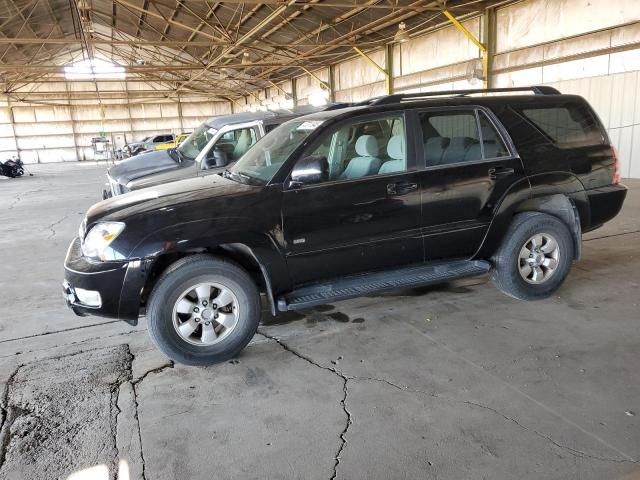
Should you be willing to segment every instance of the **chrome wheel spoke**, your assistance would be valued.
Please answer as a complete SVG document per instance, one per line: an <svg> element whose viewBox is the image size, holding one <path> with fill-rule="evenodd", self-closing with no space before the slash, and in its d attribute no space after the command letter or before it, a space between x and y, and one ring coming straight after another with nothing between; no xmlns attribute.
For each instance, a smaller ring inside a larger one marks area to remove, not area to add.
<svg viewBox="0 0 640 480"><path fill-rule="evenodd" d="M217 322L222 325L226 328L231 328L235 326L237 320L235 314L233 313L219 313L218 316L219 317L214 320Z"/></svg>
<svg viewBox="0 0 640 480"><path fill-rule="evenodd" d="M176 310L178 313L187 314L191 314L196 306L196 303L192 301L185 297L178 302L176 306Z"/></svg>
<svg viewBox="0 0 640 480"><path fill-rule="evenodd" d="M524 264L526 265L521 266L520 269L521 274L524 278L528 278L532 271L532 267L528 264Z"/></svg>
<svg viewBox="0 0 640 480"><path fill-rule="evenodd" d="M184 290L175 303L173 309L172 323L175 330L182 340L192 345L201 347L215 344L222 341L231 334L238 324L240 307L237 297L233 290L225 285L214 282L203 282L192 286Z"/></svg>
<svg viewBox="0 0 640 480"><path fill-rule="evenodd" d="M184 337L188 337L193 334L193 332L197 329L198 325L198 324L193 317L187 321L184 322L178 326L178 330L180 334Z"/></svg>
<svg viewBox="0 0 640 480"><path fill-rule="evenodd" d="M551 234L545 233L537 233L528 239L521 248L517 262L518 268L521 276L527 283L534 284L540 284L545 282L554 274L560 263L560 248L556 240Z"/></svg>
<svg viewBox="0 0 640 480"><path fill-rule="evenodd" d="M219 289L219 292L216 298L212 299L212 303L216 304L219 309L226 306L233 302L234 298L232 293L228 289Z"/></svg>
<svg viewBox="0 0 640 480"><path fill-rule="evenodd" d="M532 270L532 275L531 280L535 282L539 282L543 280L544 274L543 270L539 267L534 267Z"/></svg>
<svg viewBox="0 0 640 480"><path fill-rule="evenodd" d="M214 325L208 322L207 321L208 325L205 323L202 324L202 331L201 340L203 344L209 344L213 342L217 339L217 335L214 329Z"/></svg>
<svg viewBox="0 0 640 480"><path fill-rule="evenodd" d="M199 303L201 303L201 305L203 301L209 302L211 293L211 286L206 284L201 284L203 285L198 285L195 289L196 294L198 298Z"/></svg>
<svg viewBox="0 0 640 480"><path fill-rule="evenodd" d="M545 239L546 241L544 245L540 248L541 251L546 254L550 254L554 252L558 247L557 243L554 239L550 237L546 237Z"/></svg>

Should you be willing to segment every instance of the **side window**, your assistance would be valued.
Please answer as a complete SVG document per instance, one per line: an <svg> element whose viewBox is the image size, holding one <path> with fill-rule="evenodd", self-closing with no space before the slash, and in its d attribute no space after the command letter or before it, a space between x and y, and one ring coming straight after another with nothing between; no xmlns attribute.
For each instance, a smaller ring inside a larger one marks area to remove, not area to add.
<svg viewBox="0 0 640 480"><path fill-rule="evenodd" d="M596 120L585 106L577 104L568 104L549 107L523 108L520 113L549 138L554 143L560 146L587 145L595 145L604 143L605 138Z"/></svg>
<svg viewBox="0 0 640 480"><path fill-rule="evenodd" d="M483 112L479 111L479 120L483 146L484 157L485 159L498 158L509 156L509 152L500 136L495 128L491 123Z"/></svg>
<svg viewBox="0 0 640 480"><path fill-rule="evenodd" d="M440 112L435 111L420 113L420 123L422 128L426 166L436 166L478 160L482 160L482 154L475 112L471 111L450 111Z"/></svg>
<svg viewBox="0 0 640 480"><path fill-rule="evenodd" d="M310 155L326 157L329 165L329 180L354 179L374 175L407 171L407 166L405 148L406 142L403 116L394 115L387 117L364 121L354 121L325 136L320 143Z"/></svg>
<svg viewBox="0 0 640 480"><path fill-rule="evenodd" d="M254 128L249 127L230 131L223 134L216 142L213 147L214 149L225 153L227 157L228 161L234 161L238 159L252 147L257 142L257 137Z"/></svg>
<svg viewBox="0 0 640 480"><path fill-rule="evenodd" d="M279 126L278 124L270 124L268 125L264 125L265 133L268 133L273 130Z"/></svg>

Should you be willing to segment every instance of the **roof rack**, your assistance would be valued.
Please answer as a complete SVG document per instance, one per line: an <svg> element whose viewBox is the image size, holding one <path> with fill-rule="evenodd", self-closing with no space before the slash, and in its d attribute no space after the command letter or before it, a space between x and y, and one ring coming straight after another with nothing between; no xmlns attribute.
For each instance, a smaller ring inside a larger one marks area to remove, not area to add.
<svg viewBox="0 0 640 480"><path fill-rule="evenodd" d="M465 96L469 94L516 92L528 91L532 92L536 95L556 95L561 93L556 89L549 86L530 86L528 87L518 87L500 88L478 89L456 90L425 92L417 93L393 94L374 98L362 103L370 105L380 105L398 103L405 99L418 98L441 96Z"/></svg>

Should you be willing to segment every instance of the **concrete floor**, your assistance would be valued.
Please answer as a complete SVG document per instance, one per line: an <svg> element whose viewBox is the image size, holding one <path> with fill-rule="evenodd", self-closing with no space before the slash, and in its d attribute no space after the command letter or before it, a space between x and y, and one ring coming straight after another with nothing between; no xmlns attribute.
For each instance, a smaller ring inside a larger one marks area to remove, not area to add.
<svg viewBox="0 0 640 480"><path fill-rule="evenodd" d="M345 302L275 319L266 317L255 340L238 359L209 368L174 367L150 344L143 321L137 328L97 318L78 318L66 309L61 298L62 260L86 208L99 198L105 168L87 165L52 165L33 168L35 176L0 181L0 291L0 377L3 427L0 432L0 479L104 478L159 479L400 479L640 479L640 279L640 181L626 183L632 188L622 214L612 223L586 236L583 259L575 264L567 282L554 298L536 303L523 303L500 294L485 278Z"/></svg>

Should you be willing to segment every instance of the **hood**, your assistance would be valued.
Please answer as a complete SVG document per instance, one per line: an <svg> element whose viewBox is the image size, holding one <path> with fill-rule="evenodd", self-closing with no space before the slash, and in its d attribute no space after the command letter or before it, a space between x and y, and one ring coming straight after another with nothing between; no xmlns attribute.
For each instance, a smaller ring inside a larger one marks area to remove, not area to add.
<svg viewBox="0 0 640 480"><path fill-rule="evenodd" d="M141 176L135 179L130 180L126 186L131 191L154 186L165 183L173 182L179 180L196 177L198 172L194 161L184 161L174 169L168 169L153 173Z"/></svg>
<svg viewBox="0 0 640 480"><path fill-rule="evenodd" d="M90 227L98 221L105 220L113 221L126 220L127 217L169 206L175 206L182 203L203 200L213 197L223 197L241 193L261 187L245 185L223 177L219 175L208 175L164 184L131 192L104 200L93 205L86 214L86 226Z"/></svg>
<svg viewBox="0 0 640 480"><path fill-rule="evenodd" d="M171 157L168 150L153 150L126 159L109 169L108 173L110 177L120 184L125 186L132 180L145 176L169 170L180 168L182 164Z"/></svg>

